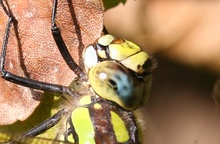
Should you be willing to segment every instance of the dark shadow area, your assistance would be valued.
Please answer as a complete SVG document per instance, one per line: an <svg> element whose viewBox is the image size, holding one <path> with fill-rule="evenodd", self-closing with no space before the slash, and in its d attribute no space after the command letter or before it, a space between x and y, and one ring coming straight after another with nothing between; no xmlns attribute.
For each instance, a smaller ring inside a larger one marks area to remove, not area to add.
<svg viewBox="0 0 220 144"><path fill-rule="evenodd" d="M209 121L216 108L215 104L212 98L212 91L214 84L217 79L213 74L201 69L196 69L181 65L173 63L159 56L158 61L158 68L155 70L154 75L153 85L151 95L144 109L145 125L146 129L145 132L144 143L157 144L194 144L197 139L197 144L203 144L208 143L213 144L219 142L219 138L218 133L220 133L220 112L216 113L215 117L210 121Z"/></svg>

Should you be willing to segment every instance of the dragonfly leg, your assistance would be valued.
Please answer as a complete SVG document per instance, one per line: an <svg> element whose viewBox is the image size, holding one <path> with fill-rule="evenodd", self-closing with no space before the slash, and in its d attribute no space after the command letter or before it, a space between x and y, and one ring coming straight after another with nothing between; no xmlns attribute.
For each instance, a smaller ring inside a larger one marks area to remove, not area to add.
<svg viewBox="0 0 220 144"><path fill-rule="evenodd" d="M9 9L9 8L7 9L2 0L0 0L0 5L2 6L3 10L8 17L8 23L7 23L4 37L3 41L2 50L0 61L0 71L3 79L4 78L6 80L16 84L22 85L26 87L30 87L31 88L40 90L47 91L64 94L74 95L74 92L73 92L67 87L59 85L43 82L16 75L7 71L4 67L6 59L6 52L8 40L10 32L11 25L16 23L17 21L10 10Z"/></svg>
<svg viewBox="0 0 220 144"><path fill-rule="evenodd" d="M70 54L64 41L61 35L60 29L57 26L55 21L56 19L57 4L58 0L54 0L52 14L52 22L51 29L53 37L60 52L63 58L71 70L73 70L75 74L79 76L79 77L83 77L81 76L84 75L81 69L75 62Z"/></svg>
<svg viewBox="0 0 220 144"><path fill-rule="evenodd" d="M36 136L46 131L56 125L61 119L63 115L64 111L64 109L63 109L59 111L51 117L47 119L37 126L33 128L22 134L22 136Z"/></svg>

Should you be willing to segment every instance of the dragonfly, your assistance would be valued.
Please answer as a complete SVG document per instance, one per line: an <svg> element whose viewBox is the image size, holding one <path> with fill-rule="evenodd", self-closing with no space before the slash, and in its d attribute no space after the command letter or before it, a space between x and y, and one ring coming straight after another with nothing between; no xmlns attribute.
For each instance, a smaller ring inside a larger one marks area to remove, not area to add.
<svg viewBox="0 0 220 144"><path fill-rule="evenodd" d="M12 142L19 142L26 137L34 137L42 133L55 126L62 121L62 128L60 128L56 135L55 141L60 141L66 143L77 143L81 144L88 143L94 144L105 143L142 143L141 132L138 121L134 114L134 110L137 109L146 102L149 96L152 78L153 62L151 56L140 48L139 46L132 42L121 38L117 38L111 35L103 35L85 49L82 54L84 65L84 70L76 63L69 52L67 47L61 35L61 32L56 23L56 16L58 0L54 0L53 5L51 24L52 35L59 51L68 66L77 76L69 86L54 84L19 76L8 71L4 68L6 59L7 49L7 45L11 26L15 18L11 12L7 9L1 0L0 3L5 13L8 17L8 21L3 42L0 66L0 70L3 78L10 82L37 90L47 91L60 94L63 100L62 108L54 115L35 127L25 132L18 137L12 138Z"/></svg>

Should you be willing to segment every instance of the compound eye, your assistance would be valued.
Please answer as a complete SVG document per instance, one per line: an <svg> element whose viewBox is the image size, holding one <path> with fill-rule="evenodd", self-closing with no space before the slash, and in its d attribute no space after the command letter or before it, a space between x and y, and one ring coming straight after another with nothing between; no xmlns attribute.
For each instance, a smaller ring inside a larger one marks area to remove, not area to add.
<svg viewBox="0 0 220 144"><path fill-rule="evenodd" d="M90 69L89 74L89 81L94 92L103 98L117 103L119 105L125 109L129 110L133 110L134 109L139 105L140 105L143 92L138 92L134 89L136 89L135 85L134 77L132 77L127 69L121 65L115 62L109 61L105 61L99 63L95 66Z"/></svg>

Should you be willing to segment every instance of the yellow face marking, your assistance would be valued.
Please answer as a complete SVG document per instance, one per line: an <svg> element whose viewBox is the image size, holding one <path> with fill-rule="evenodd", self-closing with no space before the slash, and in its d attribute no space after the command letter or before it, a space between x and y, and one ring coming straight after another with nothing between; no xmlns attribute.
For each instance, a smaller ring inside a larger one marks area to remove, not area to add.
<svg viewBox="0 0 220 144"><path fill-rule="evenodd" d="M103 58L107 58L106 53L104 50L97 50L99 57Z"/></svg>
<svg viewBox="0 0 220 144"><path fill-rule="evenodd" d="M131 42L126 40L126 41L120 44L110 44L109 47L110 55L112 59L119 60L117 61L123 60L132 55L140 51L141 51L140 47L135 44Z"/></svg>
<svg viewBox="0 0 220 144"><path fill-rule="evenodd" d="M140 74L146 71L142 66L144 65L144 64L149 58L150 57L146 52L142 51L138 53L129 57L128 58L121 61L121 62L123 65L137 73L141 73Z"/></svg>
<svg viewBox="0 0 220 144"><path fill-rule="evenodd" d="M119 115L114 112L111 111L110 113L111 115L111 120L113 127L114 133L115 131L116 138L118 143L123 143L128 141L129 139L129 134L126 127L124 122L120 117Z"/></svg>
<svg viewBox="0 0 220 144"><path fill-rule="evenodd" d="M103 36L98 39L98 43L104 46L106 46L110 44L115 38L111 35L105 35Z"/></svg>

